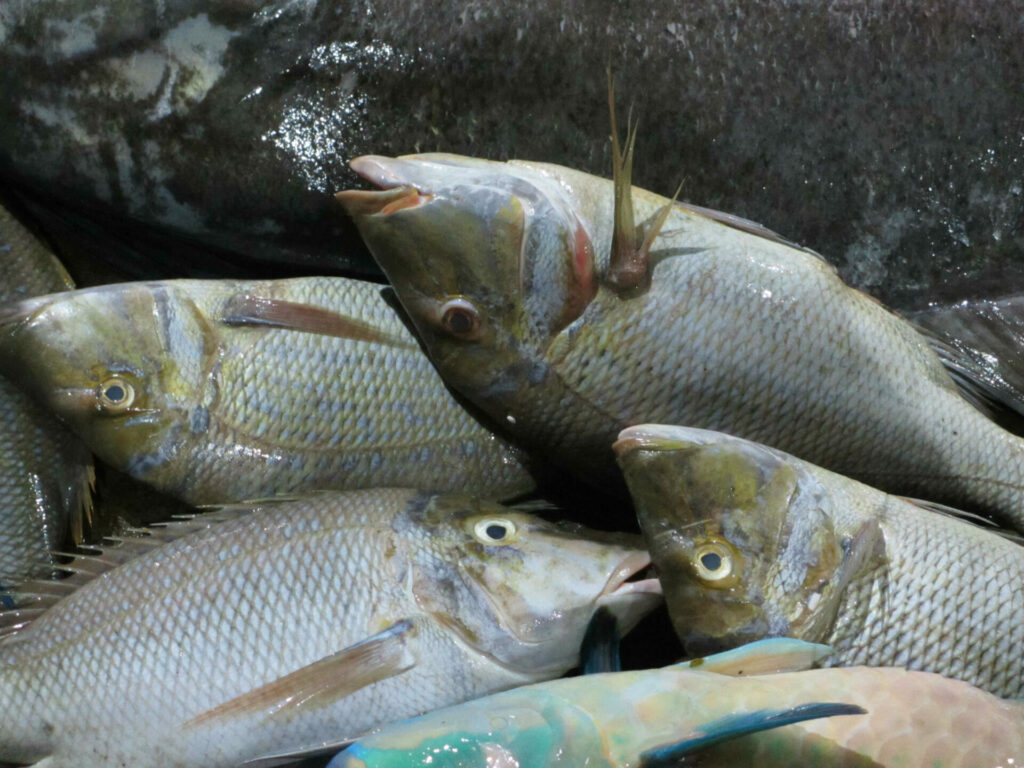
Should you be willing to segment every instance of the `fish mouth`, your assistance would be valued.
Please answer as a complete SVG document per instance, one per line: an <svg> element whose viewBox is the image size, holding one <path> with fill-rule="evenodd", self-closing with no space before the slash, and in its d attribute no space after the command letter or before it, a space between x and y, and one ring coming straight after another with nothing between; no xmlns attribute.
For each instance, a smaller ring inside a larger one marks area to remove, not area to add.
<svg viewBox="0 0 1024 768"><path fill-rule="evenodd" d="M636 551L627 556L613 571L598 597L598 603L607 598L615 598L627 595L640 594L662 595L662 589L659 579L653 575L650 555L645 551Z"/></svg>
<svg viewBox="0 0 1024 768"><path fill-rule="evenodd" d="M415 187L404 185L379 191L367 190L346 190L336 193L335 197L350 216L371 216L380 215L384 216L405 209L417 207L428 202L433 199L434 195L423 195Z"/></svg>
<svg viewBox="0 0 1024 768"><path fill-rule="evenodd" d="M612 447L617 456L621 457L638 450L670 451L687 449L712 443L717 440L721 442L722 435L706 430L654 424L646 424L627 428L621 431Z"/></svg>

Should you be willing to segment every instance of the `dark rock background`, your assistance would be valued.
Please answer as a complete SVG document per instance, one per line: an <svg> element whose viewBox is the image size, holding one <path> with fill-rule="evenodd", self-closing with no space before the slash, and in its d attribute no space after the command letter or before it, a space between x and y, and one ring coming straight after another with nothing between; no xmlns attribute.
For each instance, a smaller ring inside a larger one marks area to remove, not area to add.
<svg viewBox="0 0 1024 768"><path fill-rule="evenodd" d="M684 178L683 198L754 219L825 254L853 284L899 306L1024 289L1024 4L1020 0L807 2L790 0L710 0L696 4L664 0L525 0L521 2L230 0L214 4L189 0L43 0L0 5L0 178L21 197L64 251L88 252L131 276L333 273L375 274L373 263L329 193L359 183L344 164L358 154L442 150L502 159L517 157L558 162L605 175L610 169L604 66L613 61L621 106L632 103L641 120L636 181L667 194Z"/></svg>

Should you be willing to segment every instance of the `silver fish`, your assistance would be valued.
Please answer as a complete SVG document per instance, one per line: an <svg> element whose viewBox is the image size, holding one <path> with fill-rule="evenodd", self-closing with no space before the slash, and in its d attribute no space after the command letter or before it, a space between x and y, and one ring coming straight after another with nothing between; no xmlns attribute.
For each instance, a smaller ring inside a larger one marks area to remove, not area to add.
<svg viewBox="0 0 1024 768"><path fill-rule="evenodd" d="M435 496L411 491L382 489L325 494L253 509L232 509L168 527L68 566L77 576L41 586L40 615L25 626L33 608L0 616L14 631L0 642L0 761L37 764L46 768L233 766L249 759L351 739L381 724L506 688L559 676L575 663L584 631L595 609L606 605L627 629L660 601L657 580L627 581L650 563L646 553L629 545L639 539L561 526L497 505L459 496Z"/></svg>
<svg viewBox="0 0 1024 768"><path fill-rule="evenodd" d="M413 336L381 295L381 285L342 278L308 278L276 281L176 281L118 284L41 297L10 306L0 314L0 359L18 382L65 420L101 460L191 504L217 504L320 489L346 489L408 485L442 491L459 491L506 499L534 488L524 455L479 423L447 390Z"/></svg>
<svg viewBox="0 0 1024 768"><path fill-rule="evenodd" d="M83 516L88 517L91 502L92 462L87 450L60 422L6 378L0 377L0 548L0 585L44 575L49 569L52 551L61 549L70 531L76 539L81 538ZM53 255L5 209L0 205L0 302L9 302L29 296L73 287L69 276Z"/></svg>
<svg viewBox="0 0 1024 768"><path fill-rule="evenodd" d="M610 446L619 430L638 423L685 424L723 431L777 447L819 465L888 490L991 514L1024 531L1024 440L998 427L979 407L975 391L965 397L927 340L911 325L868 296L847 286L825 260L754 223L629 187L627 158L618 156L615 182L556 165L517 161L502 163L440 153L393 158L371 156L354 159L352 168L385 190L338 193L388 276L446 382L510 430L519 439L597 482L613 476Z"/></svg>

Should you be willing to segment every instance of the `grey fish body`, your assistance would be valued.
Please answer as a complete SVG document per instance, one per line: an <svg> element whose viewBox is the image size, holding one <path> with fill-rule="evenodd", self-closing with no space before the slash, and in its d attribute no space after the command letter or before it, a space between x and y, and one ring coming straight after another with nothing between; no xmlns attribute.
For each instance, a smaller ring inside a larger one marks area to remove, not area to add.
<svg viewBox="0 0 1024 768"><path fill-rule="evenodd" d="M1024 697L1024 547L992 531L925 508L769 448L726 435L689 428L647 425L624 430L616 449L661 576L677 632L685 642L735 645L764 637L787 636L830 645L836 652L827 663L838 666L900 666L961 679L1007 699Z"/></svg>
<svg viewBox="0 0 1024 768"><path fill-rule="evenodd" d="M502 507L458 497L434 497L395 489L320 495L227 517L191 532L133 558L59 600L32 623L0 642L0 760L58 766L232 766L254 757L352 737L375 726L484 693L559 675L572 665L588 618L597 605L608 605L628 627L656 603L649 584L644 592L626 578L650 561L642 552L611 542L571 537L559 527ZM573 583L544 586L552 567L564 567ZM481 539L496 525L505 526L506 540ZM358 654L372 638L381 646L367 657ZM344 649L357 651L357 656L337 662Z"/></svg>
<svg viewBox="0 0 1024 768"><path fill-rule="evenodd" d="M302 491L402 485L471 492L498 498L510 497L534 487L522 455L479 423L449 393L412 336L380 294L381 286L343 278L311 278L279 281L181 281L113 285L29 301L10 309L2 355L21 372L18 380L57 411L102 459L119 469L193 504L222 503ZM112 381L119 395L131 388L131 402L124 406L104 396Z"/></svg>
<svg viewBox="0 0 1024 768"><path fill-rule="evenodd" d="M673 205L651 246L649 284L623 291L612 284L613 182L554 165L521 162L499 163L450 155L416 155L397 158L359 157L352 165L387 191L339 194L391 280L445 380L533 448L543 450L592 480L607 480L612 457L608 448L620 428L639 423L687 424L735 434L767 444L890 491L992 514L1024 531L1024 440L1003 430L962 395L926 339L909 324L866 295L847 286L824 260L749 222L680 204ZM669 200L633 187L635 221L650 224ZM443 321L457 311L474 318L470 336L461 337Z"/></svg>
<svg viewBox="0 0 1024 768"><path fill-rule="evenodd" d="M88 503L92 469L91 458L80 442L53 416L5 378L0 378L0 525L0 584L45 575L52 551L63 547L69 528L81 528L80 520ZM0 206L0 303L72 287L70 278L52 254L4 209Z"/></svg>

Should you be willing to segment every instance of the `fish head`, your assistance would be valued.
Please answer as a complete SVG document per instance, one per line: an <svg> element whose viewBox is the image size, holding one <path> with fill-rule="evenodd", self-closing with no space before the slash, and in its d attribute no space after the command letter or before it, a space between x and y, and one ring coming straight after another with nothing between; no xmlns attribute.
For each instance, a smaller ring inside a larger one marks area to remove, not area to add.
<svg viewBox="0 0 1024 768"><path fill-rule="evenodd" d="M541 360L552 339L581 314L596 292L593 249L587 227L575 209L574 199L556 179L527 165L488 161L448 154L423 154L394 158L367 156L352 160L352 168L384 191L348 190L337 195L387 276L434 361L450 385L471 397L498 398L537 383L544 370Z"/></svg>
<svg viewBox="0 0 1024 768"><path fill-rule="evenodd" d="M597 532L575 525L549 522L522 511L461 496L426 496L411 534L418 537L414 585L417 602L463 642L495 663L535 679L553 677L576 665L582 640L593 613L603 605L613 613L622 632L628 631L662 600L658 579L644 578L650 559L639 536Z"/></svg>
<svg viewBox="0 0 1024 768"><path fill-rule="evenodd" d="M179 433L202 415L197 398L207 354L198 320L165 284L124 283L32 298L0 308L0 370L69 424L93 452L112 465L134 471L144 468L137 463L159 463L177 446Z"/></svg>
<svg viewBox="0 0 1024 768"><path fill-rule="evenodd" d="M361 739L334 758L327 768L404 768L408 766L429 765L433 768L513 768L551 765L553 756L557 754L559 764L585 765L606 765L604 738L592 719L570 701L547 691L543 684L489 696L387 726L379 732Z"/></svg>
<svg viewBox="0 0 1024 768"><path fill-rule="evenodd" d="M614 446L665 593L674 628L690 652L700 655L763 638L784 636L817 641L834 616L843 584L844 543L835 533L832 511L833 500L803 464L782 453L748 441L715 432L691 428L646 425L625 429Z"/></svg>

